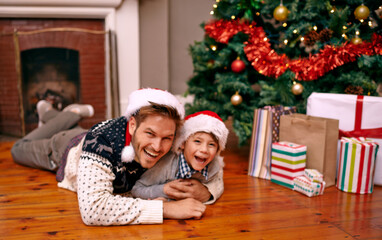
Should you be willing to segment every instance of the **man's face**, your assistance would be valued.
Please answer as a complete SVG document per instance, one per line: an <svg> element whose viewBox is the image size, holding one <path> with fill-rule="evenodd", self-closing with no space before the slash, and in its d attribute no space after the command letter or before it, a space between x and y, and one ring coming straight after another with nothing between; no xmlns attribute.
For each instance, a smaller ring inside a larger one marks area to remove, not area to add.
<svg viewBox="0 0 382 240"><path fill-rule="evenodd" d="M210 134L202 132L197 132L189 137L186 141L182 146L184 150L184 155L187 162L194 170L200 171L211 162L214 158L218 150L218 144Z"/></svg>
<svg viewBox="0 0 382 240"><path fill-rule="evenodd" d="M170 149L172 145L174 138L176 129L176 125L175 121L167 117L156 115L148 116L137 128L137 123L134 117L131 118L129 122L129 132L132 137L132 144L134 148L136 156L134 160L141 164L142 167L146 168L150 168L154 166L160 158L164 156Z"/></svg>

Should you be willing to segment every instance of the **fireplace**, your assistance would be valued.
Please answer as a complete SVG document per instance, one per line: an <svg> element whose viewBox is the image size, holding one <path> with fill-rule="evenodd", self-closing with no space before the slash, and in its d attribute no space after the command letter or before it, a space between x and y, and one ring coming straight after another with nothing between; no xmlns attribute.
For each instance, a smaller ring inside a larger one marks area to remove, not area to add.
<svg viewBox="0 0 382 240"><path fill-rule="evenodd" d="M22 136L34 129L37 125L36 103L43 98L53 102L55 107L60 110L69 104L76 102L93 105L96 114L91 118L80 121L81 126L88 128L98 122L105 120L107 114L106 97L107 84L105 54L105 42L109 33L104 31L104 19L37 19L0 19L0 48L2 52L0 56L0 81L1 85L0 106L0 132L17 136Z"/></svg>
<svg viewBox="0 0 382 240"><path fill-rule="evenodd" d="M79 51L65 48L44 47L21 51L22 87L23 104L25 124L32 124L38 122L36 111L36 105L39 100L46 100L52 103L56 109L61 110L70 104L74 103L81 102L80 95L79 56Z"/></svg>

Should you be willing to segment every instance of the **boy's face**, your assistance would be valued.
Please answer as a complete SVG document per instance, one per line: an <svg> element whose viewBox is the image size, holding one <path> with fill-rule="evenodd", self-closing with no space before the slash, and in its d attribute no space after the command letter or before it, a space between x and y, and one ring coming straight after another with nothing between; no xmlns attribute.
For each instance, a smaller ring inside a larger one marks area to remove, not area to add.
<svg viewBox="0 0 382 240"><path fill-rule="evenodd" d="M197 132L189 137L186 141L182 146L184 153L185 158L188 164L195 170L201 171L203 168L213 160L218 150L218 144L211 135L212 134L201 132Z"/></svg>
<svg viewBox="0 0 382 240"><path fill-rule="evenodd" d="M146 168L150 168L154 166L160 158L164 156L170 149L172 145L174 138L176 129L176 125L175 121L167 117L157 115L149 116L137 127L137 123L134 117L131 117L129 124L129 132L132 137L131 141L135 151L135 161L141 164L142 167Z"/></svg>

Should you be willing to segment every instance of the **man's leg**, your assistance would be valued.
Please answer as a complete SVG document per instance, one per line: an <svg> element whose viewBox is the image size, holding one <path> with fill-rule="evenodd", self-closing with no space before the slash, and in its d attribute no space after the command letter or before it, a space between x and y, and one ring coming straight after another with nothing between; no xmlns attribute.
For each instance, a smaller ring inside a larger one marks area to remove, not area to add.
<svg viewBox="0 0 382 240"><path fill-rule="evenodd" d="M19 164L34 168L43 169L52 171L56 171L58 167L61 162L63 154L71 139L87 130L80 128L74 128L74 129L62 131L56 134L50 139L45 139L30 141L26 140L19 144L14 146L11 150L14 161Z"/></svg>
<svg viewBox="0 0 382 240"><path fill-rule="evenodd" d="M40 127L35 129L23 138L17 141L14 145L11 150L12 155L15 162L24 165L36 168L40 168L50 170L56 170L61 156L62 149L65 149L67 144L71 138L84 131L83 129L77 128L72 131L64 131L77 126L78 121L82 118L77 114L69 111L67 112L59 112L56 117Z"/></svg>

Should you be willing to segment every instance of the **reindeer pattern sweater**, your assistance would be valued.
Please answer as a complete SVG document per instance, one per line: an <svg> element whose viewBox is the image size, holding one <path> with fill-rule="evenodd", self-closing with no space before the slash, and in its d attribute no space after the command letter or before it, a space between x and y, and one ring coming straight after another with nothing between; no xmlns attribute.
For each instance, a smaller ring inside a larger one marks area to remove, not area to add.
<svg viewBox="0 0 382 240"><path fill-rule="evenodd" d="M114 225L137 224L154 224L163 222L163 205L162 201L151 201L132 198L129 193L135 182L145 171L137 162L125 163L121 161L121 154L122 150L125 145L125 136L127 124L127 120L124 116L119 118L108 120L98 124L91 128L87 134L78 145L70 150L67 159L63 181L57 186L77 192L79 208L83 222L87 225Z"/></svg>

